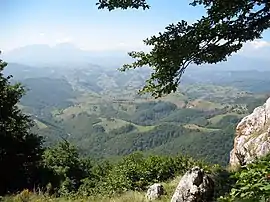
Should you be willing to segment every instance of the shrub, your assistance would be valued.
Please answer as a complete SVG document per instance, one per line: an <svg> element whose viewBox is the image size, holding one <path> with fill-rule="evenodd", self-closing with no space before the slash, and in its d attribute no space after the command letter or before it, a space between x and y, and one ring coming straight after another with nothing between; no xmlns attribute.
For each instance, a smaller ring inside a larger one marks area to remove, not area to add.
<svg viewBox="0 0 270 202"><path fill-rule="evenodd" d="M233 178L234 178L236 182L230 193L226 196L220 198L220 201L228 201L226 202L233 201L267 201L270 197L270 183L269 179L270 175L270 154L264 157L255 161L254 162L243 167L238 171L233 174Z"/></svg>
<svg viewBox="0 0 270 202"><path fill-rule="evenodd" d="M80 187L80 191L85 195L98 194L117 194L125 192L130 190L137 191L144 191L150 185L156 182L163 182L173 178L177 175L182 174L192 167L196 165L206 168L210 171L210 167L208 167L202 162L197 162L190 158L185 157L180 155L174 157L153 155L149 156L145 156L142 154L137 152L132 154L125 157L119 162L113 165L111 169L103 178L99 179L98 184L97 182L95 187L90 179L85 179L82 186Z"/></svg>

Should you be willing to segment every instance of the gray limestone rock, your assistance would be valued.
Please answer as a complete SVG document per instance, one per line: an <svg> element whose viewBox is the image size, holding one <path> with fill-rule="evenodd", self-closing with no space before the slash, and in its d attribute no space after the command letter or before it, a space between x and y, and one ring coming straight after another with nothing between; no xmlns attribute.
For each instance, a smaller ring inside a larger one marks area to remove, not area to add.
<svg viewBox="0 0 270 202"><path fill-rule="evenodd" d="M187 172L185 174L181 179L179 183L171 200L171 202L209 202L212 200L214 192L214 183L212 179L208 176L205 173L202 168L197 167L193 168Z"/></svg>
<svg viewBox="0 0 270 202"><path fill-rule="evenodd" d="M254 109L253 113L243 118L239 123L236 128L236 133L234 141L234 147L230 154L230 165L234 166L237 165L244 165L252 162L257 158L265 155L270 152L270 97L264 105L258 107Z"/></svg>
<svg viewBox="0 0 270 202"><path fill-rule="evenodd" d="M163 185L157 183L152 185L148 188L147 192L146 197L148 200L154 200L159 199L163 194L164 196L165 191Z"/></svg>

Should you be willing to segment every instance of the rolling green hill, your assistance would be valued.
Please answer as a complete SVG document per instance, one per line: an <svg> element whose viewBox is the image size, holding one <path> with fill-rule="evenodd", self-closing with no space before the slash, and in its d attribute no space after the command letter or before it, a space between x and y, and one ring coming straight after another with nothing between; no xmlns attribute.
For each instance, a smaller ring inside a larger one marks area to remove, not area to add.
<svg viewBox="0 0 270 202"><path fill-rule="evenodd" d="M33 78L17 78L29 89L26 96L21 100L20 107L26 112L32 115L35 125L33 131L44 136L48 145L54 144L64 138L76 144L83 155L89 155L97 159L113 157L129 154L135 151L143 151L147 153L173 154L182 153L198 158L202 158L212 163L218 163L225 165L228 161L233 142L235 127L239 120L267 99L268 95L263 93L259 94L251 91L247 92L234 84L238 78L238 73L234 83L233 76L227 78L232 83L224 85L226 79L219 84L209 82L209 78L206 82L193 83L184 82L176 92L160 99L154 99L146 95L140 96L136 92L143 84L148 72L136 71L122 74L111 69L90 68L76 68L65 71L56 68L54 78L36 76L36 70ZM251 75L247 74L247 79L242 81L247 87ZM262 84L269 81L264 77Z"/></svg>

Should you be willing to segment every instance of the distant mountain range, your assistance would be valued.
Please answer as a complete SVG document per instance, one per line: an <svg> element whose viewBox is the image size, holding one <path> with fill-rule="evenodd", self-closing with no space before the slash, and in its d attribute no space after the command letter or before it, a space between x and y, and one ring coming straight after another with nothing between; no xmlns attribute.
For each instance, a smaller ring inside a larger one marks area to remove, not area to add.
<svg viewBox="0 0 270 202"><path fill-rule="evenodd" d="M15 49L6 53L4 52L2 56L5 61L14 63L18 63L27 65L42 66L46 66L50 65L57 66L76 65L80 64L91 63L98 64L104 66L119 66L126 62L130 62L131 60L127 54L127 52L121 51L88 51L82 50L78 48L74 45L69 43L63 43L52 47L48 45L38 44L40 45L30 45Z"/></svg>
<svg viewBox="0 0 270 202"><path fill-rule="evenodd" d="M49 66L66 67L71 66L72 68L83 65L90 64L94 64L99 65L105 67L112 67L116 68L121 66L122 64L132 62L132 58L128 56L126 51L90 51L82 50L70 43L63 43L52 47L48 45L30 45L15 49L11 51L3 53L2 57L5 61L9 62L35 66ZM221 71L235 70L240 71L245 70L270 70L269 64L270 60L268 59L246 57L244 56L237 55L230 57L227 62L220 63L213 65L204 65L199 67L205 70L210 70L217 69ZM197 66L192 68L188 68L192 70L198 71Z"/></svg>
<svg viewBox="0 0 270 202"><path fill-rule="evenodd" d="M109 158L129 154L138 150L150 153L163 154L174 154L179 152L197 158L203 158L212 163L226 165L229 159L229 153L232 148L235 126L242 117L252 111L255 107L264 103L270 91L270 71L260 71L254 70L236 71L237 66L231 71L222 71L221 66L200 68L191 67L184 75L178 91L172 94L156 100L146 95L140 97L136 91L142 87L150 72L148 68L141 68L123 73L118 71L112 66L97 65L93 61L87 62L77 62L70 63L39 65L28 65L9 62L4 71L5 75L14 75L12 81L19 81L25 86L26 94L21 100L19 107L33 119L35 126L31 129L36 133L42 135L45 139L47 145L52 145L64 138L70 141L79 147L81 154L92 156L96 158ZM259 69L268 68L261 64L254 66ZM239 64L240 69L245 66Z"/></svg>

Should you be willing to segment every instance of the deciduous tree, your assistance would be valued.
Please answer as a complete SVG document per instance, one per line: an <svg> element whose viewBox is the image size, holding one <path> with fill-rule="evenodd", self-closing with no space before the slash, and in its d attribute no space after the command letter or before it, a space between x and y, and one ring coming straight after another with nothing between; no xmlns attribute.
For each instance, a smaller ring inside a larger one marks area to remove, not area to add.
<svg viewBox="0 0 270 202"><path fill-rule="evenodd" d="M164 32L146 39L144 42L147 46L154 46L150 52L130 52L129 55L136 60L131 64L124 65L120 70L124 71L141 67L148 66L152 68L153 72L143 88L140 92L144 92L151 93L154 97L159 97L170 93L176 91L182 75L190 64L202 65L203 64L212 64L224 61L235 52L239 51L246 42L261 38L263 31L270 27L270 0L195 0L189 4L195 6L201 5L207 10L206 15L192 24L190 24L183 20L176 24L172 24L166 27ZM139 8L148 9L150 7L145 0L99 0L97 8L102 9L106 8L110 10L118 9Z"/></svg>
<svg viewBox="0 0 270 202"><path fill-rule="evenodd" d="M32 188L38 178L37 179L38 168L41 157L43 151L42 146L42 138L30 132L30 130L32 123L28 116L22 113L17 104L24 93L23 87L20 83L14 85L10 83L11 76L6 77L3 75L3 71L7 64L0 59L0 166L1 170L0 175L0 195L10 191L16 191L25 188Z"/></svg>

